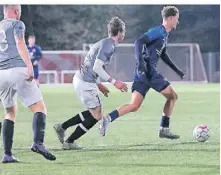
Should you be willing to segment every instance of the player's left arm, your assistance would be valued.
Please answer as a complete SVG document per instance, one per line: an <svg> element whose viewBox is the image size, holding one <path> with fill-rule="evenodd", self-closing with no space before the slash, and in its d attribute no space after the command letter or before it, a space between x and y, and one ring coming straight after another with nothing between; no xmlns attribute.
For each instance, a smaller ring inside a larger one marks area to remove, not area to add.
<svg viewBox="0 0 221 175"><path fill-rule="evenodd" d="M94 63L93 70L98 76L104 80L109 82L113 84L116 88L120 89L123 93L124 90L126 93L127 89L128 89L126 84L120 81L116 80L108 74L104 68L105 61L108 59L108 54L112 52L112 45L109 44L104 42L105 43L101 43L101 45L97 55L97 57Z"/></svg>
<svg viewBox="0 0 221 175"><path fill-rule="evenodd" d="M37 53L36 58L39 62L42 57L42 50L40 46L37 46Z"/></svg>
<svg viewBox="0 0 221 175"><path fill-rule="evenodd" d="M38 65L40 60L42 57L42 51L40 47L41 46L36 46L36 52L35 57L33 61L33 66L37 66Z"/></svg>
<svg viewBox="0 0 221 175"><path fill-rule="evenodd" d="M108 93L110 92L108 88L104 85L103 86L103 82L102 84L99 76L96 81L96 85L97 84L99 90L103 93L105 97L108 97Z"/></svg>
<svg viewBox="0 0 221 175"><path fill-rule="evenodd" d="M161 57L162 60L174 71L181 77L182 80L184 78L184 74L178 67L170 58L168 54L166 52L166 47L165 47L162 52Z"/></svg>
<svg viewBox="0 0 221 175"><path fill-rule="evenodd" d="M25 42L25 26L23 22L21 21L16 21L13 27L14 27L14 37L16 44L17 49L19 54L27 67L28 71L28 79L26 80L31 81L33 78L33 68L32 64L27 47L26 43Z"/></svg>

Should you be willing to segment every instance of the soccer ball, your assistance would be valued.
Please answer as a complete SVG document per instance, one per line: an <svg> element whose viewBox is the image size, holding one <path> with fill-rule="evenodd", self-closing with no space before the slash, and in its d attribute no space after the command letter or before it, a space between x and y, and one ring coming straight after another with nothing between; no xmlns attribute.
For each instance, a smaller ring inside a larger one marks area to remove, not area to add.
<svg viewBox="0 0 221 175"><path fill-rule="evenodd" d="M193 131L193 137L199 142L203 142L207 141L210 136L209 129L207 126L208 125L204 125L203 124L196 126Z"/></svg>

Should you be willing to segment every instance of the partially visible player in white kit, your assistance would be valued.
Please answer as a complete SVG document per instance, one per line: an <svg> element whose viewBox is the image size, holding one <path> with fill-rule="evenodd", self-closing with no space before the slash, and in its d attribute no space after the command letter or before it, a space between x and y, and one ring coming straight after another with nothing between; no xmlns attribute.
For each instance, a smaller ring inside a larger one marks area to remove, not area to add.
<svg viewBox="0 0 221 175"><path fill-rule="evenodd" d="M25 33L25 26L23 22L19 20L21 15L21 5L4 5L4 19L0 23L0 91L0 99L2 102L5 112L5 119L3 122L2 131L4 150L4 154L2 159L2 163L9 163L18 162L19 160L12 155L12 148L14 129L14 123L17 111L17 96L21 98L22 103L31 110L34 114L32 128L33 126L33 137L34 135L33 143L31 147L31 150L42 155L49 160L56 160L55 156L50 153L45 147L43 143L45 131L47 110L42 97L41 92L35 81L33 81L33 69L32 65L27 48L24 37Z"/></svg>
<svg viewBox="0 0 221 175"><path fill-rule="evenodd" d="M116 80L112 77L105 71L105 67L110 63L114 53L116 44L122 42L124 38L125 34L125 24L122 20L117 17L113 17L110 21L108 25L108 33L109 37L102 39L93 45L86 56L84 61L80 68L75 75L73 79L73 85L78 97L87 110L81 112L75 116L61 124L56 124L54 127L60 141L63 145L63 149L82 149L74 142L82 136L100 120L103 116L102 107L102 103L100 99L98 89L106 96L108 96L109 90L100 82L100 78L113 84L115 87L123 92L128 90L127 85L123 82ZM71 126L75 125L79 124L75 131L71 135L66 141L64 141L65 135L65 130Z"/></svg>

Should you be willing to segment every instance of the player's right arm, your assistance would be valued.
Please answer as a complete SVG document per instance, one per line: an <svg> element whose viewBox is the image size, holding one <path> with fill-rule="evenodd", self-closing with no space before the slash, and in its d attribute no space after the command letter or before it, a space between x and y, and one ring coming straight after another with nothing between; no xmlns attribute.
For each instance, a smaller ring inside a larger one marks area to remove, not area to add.
<svg viewBox="0 0 221 175"><path fill-rule="evenodd" d="M156 71L155 67L151 66L152 64L152 60L156 59L157 55L156 50L153 45L153 42L157 39L163 36L162 32L160 32L159 28L154 28L156 29L152 29L140 36L135 42L135 55L137 62L137 76L138 76L140 80L145 81L143 82L148 81L147 76L147 71L146 64L144 60L145 54L151 55L152 59L149 58L148 60L150 65L151 73L156 72ZM146 51L148 51L148 53L145 53L145 52L144 44L147 48Z"/></svg>
<svg viewBox="0 0 221 175"><path fill-rule="evenodd" d="M149 37L148 39L147 35L144 34L140 36L135 42L135 55L137 62L138 70L141 74L141 72L146 72L146 68L143 56L144 52L144 45L148 44L149 42Z"/></svg>
<svg viewBox="0 0 221 175"><path fill-rule="evenodd" d="M24 39L25 33L25 26L23 22L19 21L17 21L14 26L14 36L16 44L17 50L18 48L18 53L19 53L22 59L26 65L28 69L28 80L32 80L33 78L33 68L32 63L30 59L29 55L25 41L25 37Z"/></svg>
<svg viewBox="0 0 221 175"><path fill-rule="evenodd" d="M144 49L146 48L143 46L151 45L151 40L146 33L142 35L135 41L135 55L137 62L137 75L140 80L144 82L147 81L148 81L147 78L147 69L146 64L144 60L144 54L146 54Z"/></svg>
<svg viewBox="0 0 221 175"><path fill-rule="evenodd" d="M97 57L94 64L93 69L93 70L98 76L104 80L109 82L113 84L116 88L126 92L128 90L127 86L124 82L118 81L116 80L112 77L105 71L103 67L106 60L107 60L107 56L106 55L111 52L111 46L108 44L102 43L97 55Z"/></svg>
<svg viewBox="0 0 221 175"><path fill-rule="evenodd" d="M42 57L42 50L40 46L37 46L37 60L40 61Z"/></svg>

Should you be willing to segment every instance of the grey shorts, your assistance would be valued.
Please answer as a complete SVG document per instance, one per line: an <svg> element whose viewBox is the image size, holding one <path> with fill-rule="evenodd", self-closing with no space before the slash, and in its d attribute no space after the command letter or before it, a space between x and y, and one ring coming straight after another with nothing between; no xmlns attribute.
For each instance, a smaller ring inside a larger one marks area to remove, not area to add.
<svg viewBox="0 0 221 175"><path fill-rule="evenodd" d="M75 76L74 75L73 82L74 89L77 95L81 102L86 108L87 109L92 109L99 106L102 106L102 104L101 100L99 96L99 91L97 85L94 83L89 83L82 80Z"/></svg>
<svg viewBox="0 0 221 175"><path fill-rule="evenodd" d="M28 76L27 73L27 68L21 67L17 68L13 68L4 70L0 70L0 98L2 102L4 108L9 108L16 105L17 101L17 96L20 98L24 106L27 107L32 105L43 99L41 92L38 86L34 80L32 81L27 81Z"/></svg>

